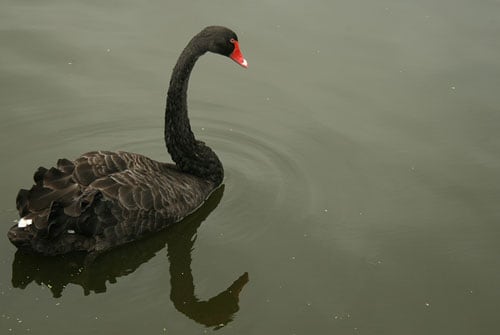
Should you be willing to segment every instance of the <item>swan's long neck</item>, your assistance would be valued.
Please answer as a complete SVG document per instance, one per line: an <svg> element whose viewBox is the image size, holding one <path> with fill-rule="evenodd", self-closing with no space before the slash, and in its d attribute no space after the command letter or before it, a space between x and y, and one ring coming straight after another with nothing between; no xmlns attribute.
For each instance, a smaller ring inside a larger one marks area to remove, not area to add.
<svg viewBox="0 0 500 335"><path fill-rule="evenodd" d="M188 44L180 56L174 68L171 78L167 97L165 117L165 133L164 133L167 149L176 165L183 171L214 182L217 185L221 183L223 179L223 170L222 165L215 153L201 142L196 140L190 126L187 109L187 93L189 78L192 70L198 58L207 51L196 44L196 36Z"/></svg>

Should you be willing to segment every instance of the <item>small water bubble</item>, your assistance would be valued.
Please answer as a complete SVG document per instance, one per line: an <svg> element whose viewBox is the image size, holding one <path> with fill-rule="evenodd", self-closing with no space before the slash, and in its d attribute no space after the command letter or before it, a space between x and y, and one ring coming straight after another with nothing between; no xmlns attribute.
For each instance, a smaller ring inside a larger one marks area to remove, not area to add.
<svg viewBox="0 0 500 335"><path fill-rule="evenodd" d="M451 89L454 90L457 88L455 86L451 86Z"/></svg>
<svg viewBox="0 0 500 335"><path fill-rule="evenodd" d="M328 212L328 209L324 209L324 212Z"/></svg>
<svg viewBox="0 0 500 335"><path fill-rule="evenodd" d="M112 50L109 48L105 51L110 52Z"/></svg>
<svg viewBox="0 0 500 335"><path fill-rule="evenodd" d="M425 305L426 307L430 307L430 303L426 302Z"/></svg>
<svg viewBox="0 0 500 335"><path fill-rule="evenodd" d="M71 65L73 64L73 63L71 61L66 64Z"/></svg>
<svg viewBox="0 0 500 335"><path fill-rule="evenodd" d="M294 260L295 260L295 256L292 256L291 259Z"/></svg>

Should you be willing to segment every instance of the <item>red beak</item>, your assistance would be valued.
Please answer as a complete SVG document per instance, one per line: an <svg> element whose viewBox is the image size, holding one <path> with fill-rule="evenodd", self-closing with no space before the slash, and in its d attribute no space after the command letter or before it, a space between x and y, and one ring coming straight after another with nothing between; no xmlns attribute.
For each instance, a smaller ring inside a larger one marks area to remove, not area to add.
<svg viewBox="0 0 500 335"><path fill-rule="evenodd" d="M234 44L234 48L233 52L229 55L230 58L243 67L246 68L248 67L248 64L246 60L240 50L238 41L234 40L232 43Z"/></svg>

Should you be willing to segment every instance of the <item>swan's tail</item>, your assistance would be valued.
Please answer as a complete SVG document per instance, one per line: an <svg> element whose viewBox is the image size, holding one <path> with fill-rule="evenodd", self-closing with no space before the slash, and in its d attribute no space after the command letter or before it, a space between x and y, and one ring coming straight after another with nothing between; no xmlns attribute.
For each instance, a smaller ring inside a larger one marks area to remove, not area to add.
<svg viewBox="0 0 500 335"><path fill-rule="evenodd" d="M17 224L10 228L7 235L10 241L18 248L24 251L32 251L45 254L55 254L64 253L66 249L71 248L86 250L92 241L84 236L77 235L71 227L84 218L82 214L86 208L81 204L88 204L86 197L82 197L82 190L72 177L74 166L69 160L62 159L57 162L57 168L47 169L41 166L34 174L35 183L30 190L20 189L16 199L16 206L21 217ZM78 243L82 245L75 248ZM81 201L73 201L80 198Z"/></svg>

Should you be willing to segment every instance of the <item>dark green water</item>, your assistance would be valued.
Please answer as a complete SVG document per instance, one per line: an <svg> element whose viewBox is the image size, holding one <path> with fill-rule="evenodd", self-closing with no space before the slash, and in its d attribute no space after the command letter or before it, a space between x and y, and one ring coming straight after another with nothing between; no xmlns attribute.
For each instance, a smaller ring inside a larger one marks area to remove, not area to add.
<svg viewBox="0 0 500 335"><path fill-rule="evenodd" d="M86 268L80 256L49 258L19 255L4 234L0 241L0 334L455 334L493 334L498 332L498 310L500 306L500 56L500 3L496 1L246 1L12 1L0 0L0 144L1 170L0 215L5 233L18 217L14 207L17 190L31 185L33 171L40 165L50 167L61 157L74 158L84 152L96 149L135 151L163 161L169 160L163 145L163 106L171 69L186 42L205 25L226 25L237 31L249 68L244 70L225 58L208 54L199 61L190 82L189 101L193 131L218 153L226 169L225 186L200 211L177 226L149 239L115 250Z"/></svg>

